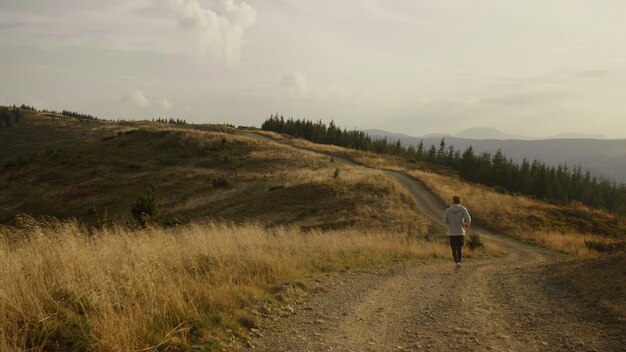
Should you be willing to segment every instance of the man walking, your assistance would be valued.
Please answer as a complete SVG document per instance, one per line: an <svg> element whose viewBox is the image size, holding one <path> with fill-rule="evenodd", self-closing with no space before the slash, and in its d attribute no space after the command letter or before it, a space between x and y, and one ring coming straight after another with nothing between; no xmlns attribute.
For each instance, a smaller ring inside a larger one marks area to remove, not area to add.
<svg viewBox="0 0 626 352"><path fill-rule="evenodd" d="M461 268L462 250L464 243L465 228L467 228L471 222L471 218L466 208L461 205L461 196L455 195L452 199L454 204L445 210L443 218L443 222L449 225L449 239L452 252L456 265L454 270L456 274Z"/></svg>

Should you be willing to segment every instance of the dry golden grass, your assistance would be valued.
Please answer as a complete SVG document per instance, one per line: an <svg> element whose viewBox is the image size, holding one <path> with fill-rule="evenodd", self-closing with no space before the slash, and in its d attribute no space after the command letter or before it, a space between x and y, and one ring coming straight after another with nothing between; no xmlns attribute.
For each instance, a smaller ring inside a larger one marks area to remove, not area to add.
<svg viewBox="0 0 626 352"><path fill-rule="evenodd" d="M589 258L598 257L601 255L599 252L591 251L585 246L585 241L589 241L605 243L612 243L614 242L602 236L590 234L582 234L578 232L568 232L546 231L534 230L536 231L524 232L513 232L511 234L518 238L536 243L551 249L567 253L582 258Z"/></svg>
<svg viewBox="0 0 626 352"><path fill-rule="evenodd" d="M408 174L422 181L445 203L451 203L452 197L457 194L462 196L464 205L469 208L474 218L501 231L508 232L519 232L531 230L525 220L531 215L540 216L551 205L520 196L515 196L498 193L487 187L463 181L453 177L415 170L411 170Z"/></svg>
<svg viewBox="0 0 626 352"><path fill-rule="evenodd" d="M290 138L271 132L263 131L269 137L275 138L296 146L322 152L341 155L372 168L406 171L412 176L420 180L446 203L450 202L453 195L460 194L476 222L518 238L537 243L549 248L582 257L597 257L599 253L588 250L584 241L607 243L618 241L618 239L600 231L580 231L579 224L586 221L591 229L594 221L614 221L614 217L605 212L587 207L579 203L574 203L569 207L558 206L517 195L511 195L499 193L488 187L460 180L459 178L421 170L407 169L408 164L395 157L331 146L315 144L302 139ZM563 211L579 213L568 218ZM575 218L582 215L588 219Z"/></svg>
<svg viewBox="0 0 626 352"><path fill-rule="evenodd" d="M598 252L592 252L585 246L585 241L608 243L616 241L600 234L582 233L564 224L556 223L551 217L560 207L521 196L516 196L498 193L487 187L459 180L458 178L420 171L413 170L408 173L421 180L445 202L451 202L452 196L458 194L463 197L463 203L470 211L473 217L482 224L519 238L540 244L548 248L571 254L580 257L591 257L598 256Z"/></svg>
<svg viewBox="0 0 626 352"><path fill-rule="evenodd" d="M52 221L43 226L29 219L23 230L2 230L0 248L0 350L7 351L24 349L45 350L100 350L105 351L136 350L153 346L183 345L191 343L210 344L226 334L226 328L238 332L238 319L245 315L245 310L259 300L268 298L268 290L277 283L301 278L316 272L337 270L346 267L361 267L394 259L421 256L448 257L446 244L420 241L414 236L379 231L371 232L348 230L326 232L312 231L304 233L294 228L265 229L257 225L233 226L210 223L190 225L169 230L153 229L134 231L118 228L89 231L72 222Z"/></svg>
<svg viewBox="0 0 626 352"><path fill-rule="evenodd" d="M367 167L388 170L404 170L405 163L398 158L390 155L383 155L371 152L346 148L333 145L317 144L300 138L296 138L269 131L255 130L255 133L261 134L279 141L301 148L312 150L329 154L336 154L354 161Z"/></svg>

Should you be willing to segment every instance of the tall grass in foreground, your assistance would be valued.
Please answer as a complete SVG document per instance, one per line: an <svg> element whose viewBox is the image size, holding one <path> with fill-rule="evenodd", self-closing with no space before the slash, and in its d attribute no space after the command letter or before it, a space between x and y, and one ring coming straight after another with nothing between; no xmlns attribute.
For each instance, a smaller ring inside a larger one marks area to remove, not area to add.
<svg viewBox="0 0 626 352"><path fill-rule="evenodd" d="M420 241L409 235L352 230L304 233L295 228L265 229L257 225L233 226L210 223L191 225L168 230L150 228L138 231L116 228L89 231L73 222L53 221L43 225L34 222L24 230L0 230L0 351L25 349L44 350L138 350L158 346L164 348L174 341L179 345L189 343L211 344L229 329L237 333L239 327L237 321L248 313L244 311L259 300L268 298L269 289L280 282L302 278L313 273L374 264L396 259L417 256L449 256L446 244Z"/></svg>

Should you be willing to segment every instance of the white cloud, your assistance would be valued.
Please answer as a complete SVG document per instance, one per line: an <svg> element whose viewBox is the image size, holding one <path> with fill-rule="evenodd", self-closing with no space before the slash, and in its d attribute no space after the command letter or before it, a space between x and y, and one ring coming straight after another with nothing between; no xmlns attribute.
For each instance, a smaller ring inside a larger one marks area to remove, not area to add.
<svg viewBox="0 0 626 352"><path fill-rule="evenodd" d="M286 74L282 77L278 83L279 87L286 90L294 96L302 98L307 96L311 94L313 88L313 84L301 71L297 70Z"/></svg>
<svg viewBox="0 0 626 352"><path fill-rule="evenodd" d="M255 23L257 14L256 10L245 2L237 3L233 0L218 0L214 5L213 9L204 7L196 0L168 0L176 15L179 27L186 32L190 33L198 45L197 49L202 54L207 54L229 64L237 64L240 60L240 53L245 29L249 27Z"/></svg>
<svg viewBox="0 0 626 352"><path fill-rule="evenodd" d="M160 108L164 110L168 110L172 108L172 105L167 98L162 98L164 99L157 100L156 103Z"/></svg>
<svg viewBox="0 0 626 352"><path fill-rule="evenodd" d="M30 42L50 47L54 46L104 49L113 51L152 52L163 54L195 53L208 56L216 61L234 65L240 61L244 32L256 22L257 11L246 2L238 0L216 0L206 1L211 5L205 5L201 0L113 0L101 2L89 2L74 0L60 0L53 3L30 2L0 3L0 28L4 33L0 38L0 45ZM177 24L180 31L173 30Z"/></svg>
<svg viewBox="0 0 626 352"><path fill-rule="evenodd" d="M150 105L150 101L149 101L141 90L135 90L122 98L122 102L124 105L142 108L146 107Z"/></svg>
<svg viewBox="0 0 626 352"><path fill-rule="evenodd" d="M336 84L331 82L316 82L311 79L300 70L296 70L285 74L278 80L275 86L281 96L291 99L293 103L301 104L307 102L311 104L330 104L336 108L339 104L345 108L354 104L357 99L353 93L344 89Z"/></svg>

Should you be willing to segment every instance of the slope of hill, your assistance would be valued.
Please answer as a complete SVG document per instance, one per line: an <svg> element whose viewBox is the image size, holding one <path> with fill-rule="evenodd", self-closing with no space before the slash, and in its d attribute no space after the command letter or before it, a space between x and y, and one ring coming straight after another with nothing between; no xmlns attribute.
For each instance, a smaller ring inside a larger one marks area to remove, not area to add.
<svg viewBox="0 0 626 352"><path fill-rule="evenodd" d="M465 181L454 175L446 174L447 170L434 168L429 165L410 162L391 156L327 145L316 144L300 139L287 137L271 132L263 131L262 133L282 141L299 147L336 155L340 155L372 168L391 170L405 171L433 191L442 203L447 203L452 196L457 193L463 194L467 203L474 209L475 220L482 225L514 236L539 243L553 249L583 256L596 255L585 246L585 241L599 241L618 242L623 241L626 233L626 221L603 211L592 209L578 203L573 203L567 206L551 204L526 197L500 193L493 188Z"/></svg>
<svg viewBox="0 0 626 352"><path fill-rule="evenodd" d="M151 186L155 187L162 223L178 223L200 218L241 222L256 221L270 225L297 224L305 228L342 228L358 224L368 227L388 228L423 233L429 222L411 215L414 211L405 193L379 173L364 170L346 171L344 167L318 155L296 152L278 144L247 137L226 126L184 126L145 122L121 123L97 121L86 121L31 112L18 125L0 130L0 139L5 147L0 151L0 184L3 190L0 196L0 223L12 223L15 215L21 213L78 219L89 224L109 221L124 223L131 220L130 206ZM385 216L380 215L385 208Z"/></svg>
<svg viewBox="0 0 626 352"><path fill-rule="evenodd" d="M457 149L465 150L471 145L476 152L489 152L494 153L500 149L503 153L518 163L525 158L529 160L538 160L551 165L566 164L571 167L579 165L585 170L589 170L594 176L605 177L621 182L626 181L626 140L573 139L521 140L523 139L509 140L490 139L484 140L450 137L445 137L447 145L452 145ZM442 137L408 137L404 135L377 130L370 130L369 134L373 137L386 137L392 141L400 140L404 145L417 145L422 141L427 148L433 145L438 146Z"/></svg>

